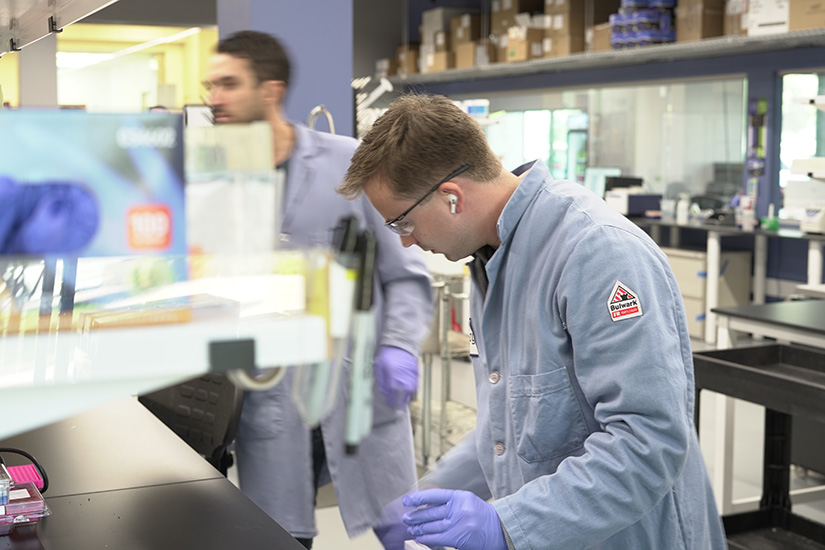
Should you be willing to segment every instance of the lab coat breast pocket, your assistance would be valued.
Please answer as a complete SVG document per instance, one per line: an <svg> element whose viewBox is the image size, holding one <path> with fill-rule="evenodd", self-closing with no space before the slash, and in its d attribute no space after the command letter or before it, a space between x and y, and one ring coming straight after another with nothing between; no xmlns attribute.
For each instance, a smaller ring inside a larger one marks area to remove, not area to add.
<svg viewBox="0 0 825 550"><path fill-rule="evenodd" d="M510 406L518 455L528 463L545 461L569 454L583 445L588 433L585 421L568 376L567 370L563 367L548 372L530 375L515 375L510 378Z"/></svg>

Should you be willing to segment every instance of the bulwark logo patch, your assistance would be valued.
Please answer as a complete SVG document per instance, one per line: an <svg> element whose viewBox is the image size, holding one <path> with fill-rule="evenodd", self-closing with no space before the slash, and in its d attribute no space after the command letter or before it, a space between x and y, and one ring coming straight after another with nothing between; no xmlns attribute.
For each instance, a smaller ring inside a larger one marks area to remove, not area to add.
<svg viewBox="0 0 825 550"><path fill-rule="evenodd" d="M617 280L612 290L607 305L613 322L640 316L642 315L642 307L639 297L627 286Z"/></svg>

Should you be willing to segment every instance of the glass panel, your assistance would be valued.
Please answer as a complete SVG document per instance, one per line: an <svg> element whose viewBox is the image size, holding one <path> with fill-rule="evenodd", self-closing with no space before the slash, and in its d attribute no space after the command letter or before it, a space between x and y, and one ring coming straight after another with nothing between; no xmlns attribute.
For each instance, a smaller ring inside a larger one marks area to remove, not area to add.
<svg viewBox="0 0 825 550"><path fill-rule="evenodd" d="M497 113L497 123L486 127L488 138L507 168L512 169L523 163L537 158L546 162L554 176L584 183L587 170L603 175L618 172L622 175L642 178L645 190L672 198L683 192L723 205L742 187L743 177L745 113L745 80L739 76L727 79L661 83L571 90L551 90L489 94L490 113ZM548 116L549 112L550 128L545 122Z"/></svg>

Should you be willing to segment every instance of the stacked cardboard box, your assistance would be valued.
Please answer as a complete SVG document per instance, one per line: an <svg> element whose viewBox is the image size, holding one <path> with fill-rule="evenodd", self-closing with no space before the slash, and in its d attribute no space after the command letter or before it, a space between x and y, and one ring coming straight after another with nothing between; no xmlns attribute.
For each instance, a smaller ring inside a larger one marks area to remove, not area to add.
<svg viewBox="0 0 825 550"><path fill-rule="evenodd" d="M524 25L509 27L507 35L507 51L506 58L507 62L515 62L544 57L543 49L544 29Z"/></svg>
<svg viewBox="0 0 825 550"><path fill-rule="evenodd" d="M575 52L584 51L585 17L585 2L569 0L545 0L545 13L548 18L548 27L545 31L544 54L547 57L565 56Z"/></svg>
<svg viewBox="0 0 825 550"><path fill-rule="evenodd" d="M607 22L591 26L586 30L585 39L585 44L586 50L595 52L611 50L611 44L610 40L611 36L611 24Z"/></svg>
<svg viewBox="0 0 825 550"><path fill-rule="evenodd" d="M424 73L438 72L455 67L455 55L451 46L451 20L467 11L466 9L441 7L422 11L422 23L420 28L421 42L419 57L419 72Z"/></svg>
<svg viewBox="0 0 825 550"><path fill-rule="evenodd" d="M492 0L491 5L491 26L490 33L496 36L504 35L508 33L509 28L517 25L516 18L516 14L526 13L531 14L543 12L544 8L544 0Z"/></svg>
<svg viewBox="0 0 825 550"><path fill-rule="evenodd" d="M609 19L611 15L617 13L621 6L621 0L587 0L585 7L585 21L584 42L586 51L605 51L611 49L610 40L610 28Z"/></svg>
<svg viewBox="0 0 825 550"><path fill-rule="evenodd" d="M378 78L395 76L398 72L398 62L397 58L383 58L376 61L375 75L374 76Z"/></svg>
<svg viewBox="0 0 825 550"><path fill-rule="evenodd" d="M729 36L740 36L747 35L747 0L726 0L725 5L725 16L723 28L724 35Z"/></svg>
<svg viewBox="0 0 825 550"><path fill-rule="evenodd" d="M725 8L723 0L679 0L676 10L676 42L689 42L711 37L721 36L723 32L725 15Z"/></svg>
<svg viewBox="0 0 825 550"><path fill-rule="evenodd" d="M398 45L397 51L397 74L401 76L408 76L418 73L419 63L419 56L420 46L416 43Z"/></svg>
<svg viewBox="0 0 825 550"><path fill-rule="evenodd" d="M747 24L748 28L747 32L748 36L759 36L785 33L791 30L789 24L789 4L792 3L788 0L751 0L748 4Z"/></svg>
<svg viewBox="0 0 825 550"><path fill-rule="evenodd" d="M466 13L452 19L450 24L451 30L451 41L455 55L455 68L468 68L486 65L493 61L495 55L492 44L487 38L487 30L481 28L482 18L476 14Z"/></svg>
<svg viewBox="0 0 825 550"><path fill-rule="evenodd" d="M493 45L495 62L517 61L532 58L528 52L537 46L528 44L530 40L536 41L536 32L512 31L516 41L510 48L510 29L514 27L529 27L529 22L533 14L543 14L544 0L492 0L491 5L490 39ZM538 46L540 49L542 39L538 39Z"/></svg>
<svg viewBox="0 0 825 550"><path fill-rule="evenodd" d="M789 31L819 28L825 27L825 3L821 0L791 0L789 8Z"/></svg>

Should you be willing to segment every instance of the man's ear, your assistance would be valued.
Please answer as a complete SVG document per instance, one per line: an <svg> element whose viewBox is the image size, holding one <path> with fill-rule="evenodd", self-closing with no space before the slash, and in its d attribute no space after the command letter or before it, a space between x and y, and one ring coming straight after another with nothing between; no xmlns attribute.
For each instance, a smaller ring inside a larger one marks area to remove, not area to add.
<svg viewBox="0 0 825 550"><path fill-rule="evenodd" d="M285 97L286 87L284 82L279 80L269 80L263 82L262 85L264 88L264 100L268 103L278 106L282 105Z"/></svg>

